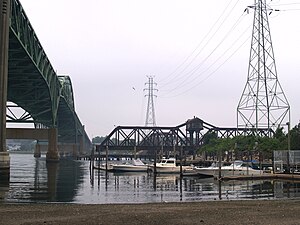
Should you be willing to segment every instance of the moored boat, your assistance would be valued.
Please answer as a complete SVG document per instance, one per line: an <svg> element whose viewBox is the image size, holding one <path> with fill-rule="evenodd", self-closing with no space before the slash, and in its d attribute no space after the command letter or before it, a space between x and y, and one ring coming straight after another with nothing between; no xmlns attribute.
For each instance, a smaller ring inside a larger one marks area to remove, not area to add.
<svg viewBox="0 0 300 225"><path fill-rule="evenodd" d="M107 164L107 167L105 163L101 163L103 164L92 167L95 169L107 171L113 171L113 164Z"/></svg>
<svg viewBox="0 0 300 225"><path fill-rule="evenodd" d="M202 176L210 176L210 177L214 176L215 173L216 175L216 171L219 171L219 165L216 163L212 163L211 166L207 167L194 167L194 171L198 172L196 173Z"/></svg>
<svg viewBox="0 0 300 225"><path fill-rule="evenodd" d="M121 164L117 164L113 165L113 171L116 172L146 172L148 169L148 165L144 164L140 159L134 159L129 163Z"/></svg>
<svg viewBox="0 0 300 225"><path fill-rule="evenodd" d="M212 164L212 166L204 168L193 168L196 170L199 175L214 176L218 176L219 174L219 170L221 170L221 176L230 176L249 175L259 175L263 173L263 171L258 169L253 169L251 166L244 162L239 160L235 161L230 165L226 166L221 166L221 168L216 164Z"/></svg>
<svg viewBox="0 0 300 225"><path fill-rule="evenodd" d="M180 166L178 165L176 165L176 159L174 158L163 158L158 162L156 164L156 173L180 173ZM192 167L190 166L182 166L182 170L183 172L187 170L191 170ZM151 169L154 173L154 165L150 165L150 171Z"/></svg>

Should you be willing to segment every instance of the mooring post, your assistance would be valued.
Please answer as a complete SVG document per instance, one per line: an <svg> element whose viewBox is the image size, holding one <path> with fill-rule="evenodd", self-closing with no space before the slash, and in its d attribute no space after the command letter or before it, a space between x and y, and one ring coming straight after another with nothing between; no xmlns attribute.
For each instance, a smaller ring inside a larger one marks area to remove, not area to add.
<svg viewBox="0 0 300 225"><path fill-rule="evenodd" d="M36 158L40 158L41 156L41 147L39 142L38 140L35 146L34 153L34 157Z"/></svg>
<svg viewBox="0 0 300 225"><path fill-rule="evenodd" d="M107 145L106 147L106 161L105 166L107 172L108 170L108 151L109 149Z"/></svg>
<svg viewBox="0 0 300 225"><path fill-rule="evenodd" d="M219 151L219 155L218 153L219 157L218 155L219 161L219 166L218 175L218 179L221 180L222 175L221 171L222 157L222 151Z"/></svg>
<svg viewBox="0 0 300 225"><path fill-rule="evenodd" d="M156 168L157 158L157 149L155 149L154 154L154 174L158 173L157 172Z"/></svg>
<svg viewBox="0 0 300 225"><path fill-rule="evenodd" d="M10 0L0 0L0 169L1 181L9 180L10 170L10 158L6 148L6 113L7 93L8 71L8 60L9 38L10 4Z"/></svg>
<svg viewBox="0 0 300 225"><path fill-rule="evenodd" d="M134 159L137 159L137 154L136 156L137 152L137 148L135 144L134 149Z"/></svg>
<svg viewBox="0 0 300 225"><path fill-rule="evenodd" d="M181 146L180 151L180 176L182 177L183 176L182 165L182 156L183 146Z"/></svg>

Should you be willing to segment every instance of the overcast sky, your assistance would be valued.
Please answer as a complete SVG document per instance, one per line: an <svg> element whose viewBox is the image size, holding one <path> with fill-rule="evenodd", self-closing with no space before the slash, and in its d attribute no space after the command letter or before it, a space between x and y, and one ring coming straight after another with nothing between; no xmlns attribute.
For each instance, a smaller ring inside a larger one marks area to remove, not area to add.
<svg viewBox="0 0 300 225"><path fill-rule="evenodd" d="M75 99L76 111L90 137L108 135L116 125L145 125L147 99L143 90L149 76L154 76L154 80L157 84L155 103L156 125L161 126L176 126L195 116L217 126L236 126L236 109L244 87L246 83L254 12L250 10L248 14L244 12L246 6L253 5L254 0L108 0L90 0L86 1L72 0L20 0L31 23L46 53L58 75L69 75L72 80ZM300 120L300 73L299 53L300 49L300 0L274 0L269 2L271 7L282 11L272 13L269 17L270 26L279 80L291 106L292 127Z"/></svg>

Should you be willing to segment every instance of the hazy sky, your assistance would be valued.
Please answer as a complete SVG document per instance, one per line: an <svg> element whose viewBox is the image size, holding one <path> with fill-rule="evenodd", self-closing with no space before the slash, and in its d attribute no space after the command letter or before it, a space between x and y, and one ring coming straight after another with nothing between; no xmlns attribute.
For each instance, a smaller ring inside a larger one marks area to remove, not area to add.
<svg viewBox="0 0 300 225"><path fill-rule="evenodd" d="M246 82L254 12L250 10L248 15L244 10L247 6L253 4L255 0L105 0L90 0L86 1L72 0L20 0L39 39L53 66L59 75L69 75L72 80L75 99L76 111L90 137L107 135L116 125L144 125L145 121L147 100L143 91L148 76L154 76L157 87L155 102L156 124L160 126L176 126L195 116L217 126L236 126L236 109ZM300 0L269 0L270 6L281 11L272 13L269 17L270 26L279 80L291 106L292 127L300 120L300 73L299 53L300 49Z"/></svg>

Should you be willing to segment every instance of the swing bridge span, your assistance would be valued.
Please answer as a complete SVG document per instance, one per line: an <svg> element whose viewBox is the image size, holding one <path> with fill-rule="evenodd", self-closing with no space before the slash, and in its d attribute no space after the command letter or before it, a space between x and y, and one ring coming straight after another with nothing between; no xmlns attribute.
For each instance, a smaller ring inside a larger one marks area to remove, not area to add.
<svg viewBox="0 0 300 225"><path fill-rule="evenodd" d="M126 155L127 152L144 152L140 154L154 156L159 151L166 153L173 152L174 155L178 155L181 149L185 155L195 155L196 152L203 144L205 134L211 133L215 133L218 138L226 138L238 136L256 135L257 136L269 136L273 134L273 130L261 129L251 129L228 127L218 127L204 121L196 117L188 120L186 122L174 127L158 127L136 126L119 126L114 129L101 143L96 145L96 152L104 157L108 150L115 153L109 155Z"/></svg>

